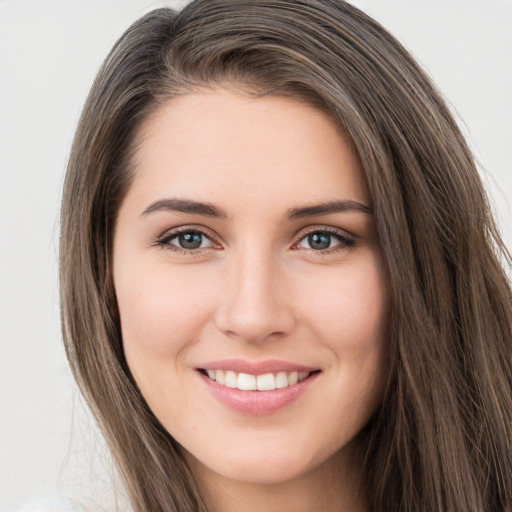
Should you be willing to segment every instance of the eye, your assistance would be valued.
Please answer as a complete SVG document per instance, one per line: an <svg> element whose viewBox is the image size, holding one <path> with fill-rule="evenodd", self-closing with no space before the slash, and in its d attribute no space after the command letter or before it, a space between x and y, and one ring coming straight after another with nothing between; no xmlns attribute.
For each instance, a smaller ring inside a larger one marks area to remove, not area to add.
<svg viewBox="0 0 512 512"><path fill-rule="evenodd" d="M182 248L187 249L197 249L202 247L206 239L206 238L202 233L195 231L189 231L187 232L183 232L171 238L167 243L174 243Z"/></svg>
<svg viewBox="0 0 512 512"><path fill-rule="evenodd" d="M184 253L192 253L198 250L208 248L219 248L219 246L213 242L211 238L203 232L201 230L189 228L179 228L166 233L158 239L157 244L163 246L171 250Z"/></svg>
<svg viewBox="0 0 512 512"><path fill-rule="evenodd" d="M330 252L345 248L355 246L355 241L346 235L336 230L320 229L316 229L311 231L301 238L296 247L298 248L311 250L317 252Z"/></svg>

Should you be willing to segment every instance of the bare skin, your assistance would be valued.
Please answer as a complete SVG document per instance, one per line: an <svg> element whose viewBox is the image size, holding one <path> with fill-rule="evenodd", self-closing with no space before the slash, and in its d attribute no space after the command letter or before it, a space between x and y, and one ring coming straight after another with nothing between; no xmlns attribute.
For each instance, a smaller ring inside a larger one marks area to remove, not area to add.
<svg viewBox="0 0 512 512"><path fill-rule="evenodd" d="M325 512L329 511L352 512L366 512L359 495L360 485L360 475L357 469L357 461L354 456L350 461L332 459L330 464L323 465L307 474L301 475L296 479L282 483L257 485L230 479L228 487L224 481L220 481L203 466L199 464L188 454L187 459L195 471L198 483L208 503L215 504L214 512L259 512L263 510L270 512ZM348 474L346 468L352 468ZM348 456L347 450L344 456Z"/></svg>

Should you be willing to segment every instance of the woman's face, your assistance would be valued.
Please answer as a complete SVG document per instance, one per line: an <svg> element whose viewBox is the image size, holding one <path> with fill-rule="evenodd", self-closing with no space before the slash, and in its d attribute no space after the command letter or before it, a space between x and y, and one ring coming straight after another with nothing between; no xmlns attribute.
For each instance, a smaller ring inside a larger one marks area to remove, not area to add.
<svg viewBox="0 0 512 512"><path fill-rule="evenodd" d="M220 88L212 91L193 93L171 99L146 121L138 135L134 180L120 208L114 239L114 277L126 360L141 391L157 418L182 447L191 465L213 475L247 482L272 483L287 481L342 459L348 445L376 409L385 376L387 291L370 199L356 157L336 126L325 114L294 100L273 96L256 99Z"/></svg>

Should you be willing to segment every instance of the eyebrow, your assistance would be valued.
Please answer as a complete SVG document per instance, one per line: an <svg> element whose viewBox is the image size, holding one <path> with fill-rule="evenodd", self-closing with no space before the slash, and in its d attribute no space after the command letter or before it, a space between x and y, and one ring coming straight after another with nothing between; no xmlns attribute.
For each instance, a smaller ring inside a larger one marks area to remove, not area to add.
<svg viewBox="0 0 512 512"><path fill-rule="evenodd" d="M157 211L171 211L198 215L216 218L228 218L228 214L225 211L210 203L200 202L188 199L170 198L158 200L152 203L142 212L141 217ZM285 216L290 220L294 220L308 217L326 215L334 213L353 212L359 212L367 214L373 214L372 208L356 201L348 200L339 200L320 204L290 209Z"/></svg>
<svg viewBox="0 0 512 512"><path fill-rule="evenodd" d="M351 212L359 212L367 214L373 214L373 209L361 203L350 200L339 200L320 204L292 209L288 210L287 217L291 220L307 217L326 215L334 213Z"/></svg>
<svg viewBox="0 0 512 512"><path fill-rule="evenodd" d="M199 202L186 199L171 198L156 201L151 204L142 212L142 217L156 211L172 211L199 215L217 218L227 218L228 216L226 212L210 203Z"/></svg>

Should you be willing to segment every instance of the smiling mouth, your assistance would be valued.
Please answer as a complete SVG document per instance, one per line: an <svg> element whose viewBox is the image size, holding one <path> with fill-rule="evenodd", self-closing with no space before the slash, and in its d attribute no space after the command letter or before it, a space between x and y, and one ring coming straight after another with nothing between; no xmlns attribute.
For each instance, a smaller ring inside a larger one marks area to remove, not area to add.
<svg viewBox="0 0 512 512"><path fill-rule="evenodd" d="M270 373L256 375L228 370L199 369L199 372L224 387L246 391L270 391L287 388L305 380L314 374L318 374L321 370L307 371L298 371Z"/></svg>

